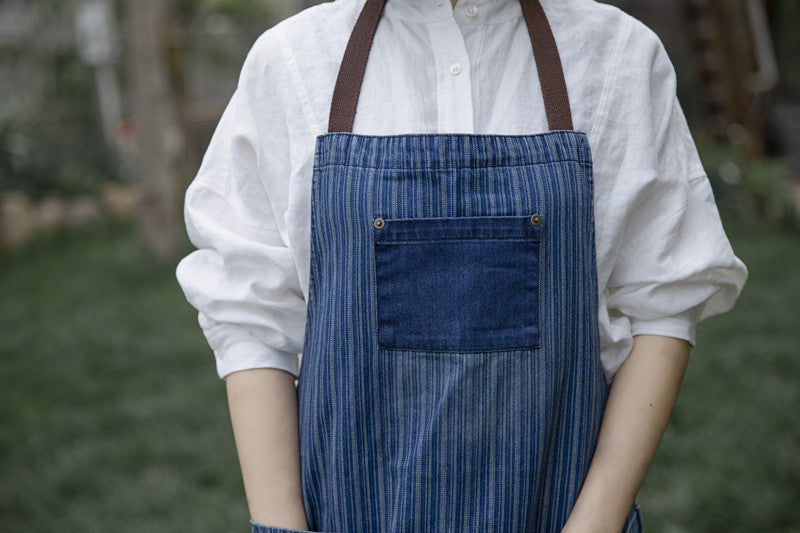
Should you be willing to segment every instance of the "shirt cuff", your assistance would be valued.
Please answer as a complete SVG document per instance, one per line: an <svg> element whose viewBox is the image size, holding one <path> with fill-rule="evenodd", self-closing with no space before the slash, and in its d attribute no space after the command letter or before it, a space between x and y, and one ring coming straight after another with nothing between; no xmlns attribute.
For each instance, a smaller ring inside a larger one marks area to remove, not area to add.
<svg viewBox="0 0 800 533"><path fill-rule="evenodd" d="M694 347L696 343L696 324L698 321L700 308L697 307L676 315L654 319L645 320L630 318L632 336L641 335L657 335L675 338L685 340Z"/></svg>
<svg viewBox="0 0 800 533"><path fill-rule="evenodd" d="M220 378L224 379L229 373L257 368L273 368L283 370L297 377L299 373L299 361L298 354L274 349L255 341L243 341L231 345L227 347L214 350L217 371Z"/></svg>

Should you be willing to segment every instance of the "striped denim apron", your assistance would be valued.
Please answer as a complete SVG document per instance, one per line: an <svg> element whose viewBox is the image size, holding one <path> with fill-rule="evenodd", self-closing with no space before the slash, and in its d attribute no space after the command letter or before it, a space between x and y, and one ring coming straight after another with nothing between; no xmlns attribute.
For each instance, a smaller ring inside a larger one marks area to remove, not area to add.
<svg viewBox="0 0 800 533"><path fill-rule="evenodd" d="M311 261L305 344L298 388L303 496L310 529L327 532L559 532L570 514L593 455L607 393L599 357L591 153L586 134L573 131L565 82L551 30L538 0L521 0L541 81L551 133L524 135L425 134L367 136L350 133L367 57L385 0L367 0L346 49L333 97L329 133L317 137L311 201ZM641 531L638 509L634 505L624 531ZM289 531L254 525L255 532Z"/></svg>

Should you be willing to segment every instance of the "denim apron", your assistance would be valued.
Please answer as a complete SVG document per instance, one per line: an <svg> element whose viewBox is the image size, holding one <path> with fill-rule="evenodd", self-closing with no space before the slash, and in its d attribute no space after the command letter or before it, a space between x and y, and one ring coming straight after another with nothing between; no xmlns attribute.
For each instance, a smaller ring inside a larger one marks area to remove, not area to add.
<svg viewBox="0 0 800 533"><path fill-rule="evenodd" d="M345 52L333 96L329 132L316 138L311 205L311 263L304 351L298 386L302 483L305 509L310 530L328 532L559 532L575 502L593 454L608 390L599 358L591 151L585 134L573 130L566 85L553 34L538 0L521 0L544 97L551 132L529 135L423 134L368 136L351 133L367 57L385 0L366 0ZM634 505L624 531L641 531L638 508ZM289 531L254 525L255 532Z"/></svg>

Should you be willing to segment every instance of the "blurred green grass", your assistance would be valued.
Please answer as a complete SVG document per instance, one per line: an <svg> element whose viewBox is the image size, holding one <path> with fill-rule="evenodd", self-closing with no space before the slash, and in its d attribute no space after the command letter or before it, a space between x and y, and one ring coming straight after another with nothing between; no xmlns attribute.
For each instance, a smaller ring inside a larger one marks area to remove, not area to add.
<svg viewBox="0 0 800 533"><path fill-rule="evenodd" d="M175 280L173 263L157 263L143 253L130 227L109 222L88 229L51 235L14 254L0 257L0 325L0 532L46 531L193 532L248 531L248 518L225 401L223 384L216 376L211 354ZM769 225L725 212L726 226L738 255L748 264L752 277L735 311L700 324L699 339L672 422L639 498L649 532L800 532L800 383L800 231Z"/></svg>
<svg viewBox="0 0 800 533"><path fill-rule="evenodd" d="M214 373L213 359L196 323L196 316L182 296L174 277L174 264L156 263L141 251L130 227L110 224L79 232L56 234L12 256L0 258L0 291L2 295L0 356L0 532L74 531L79 532L232 531L231 524L248 523L226 407L223 384Z"/></svg>

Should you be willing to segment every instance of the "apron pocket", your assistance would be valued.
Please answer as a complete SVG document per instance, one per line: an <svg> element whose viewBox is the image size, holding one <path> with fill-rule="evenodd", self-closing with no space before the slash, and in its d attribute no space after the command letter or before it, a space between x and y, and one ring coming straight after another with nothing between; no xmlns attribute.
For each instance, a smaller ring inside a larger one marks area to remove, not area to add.
<svg viewBox="0 0 800 533"><path fill-rule="evenodd" d="M378 343L381 348L408 350L462 352L480 352L535 348L539 346L539 249L542 218L538 215L441 218L392 219L375 218L373 229L377 299Z"/></svg>

